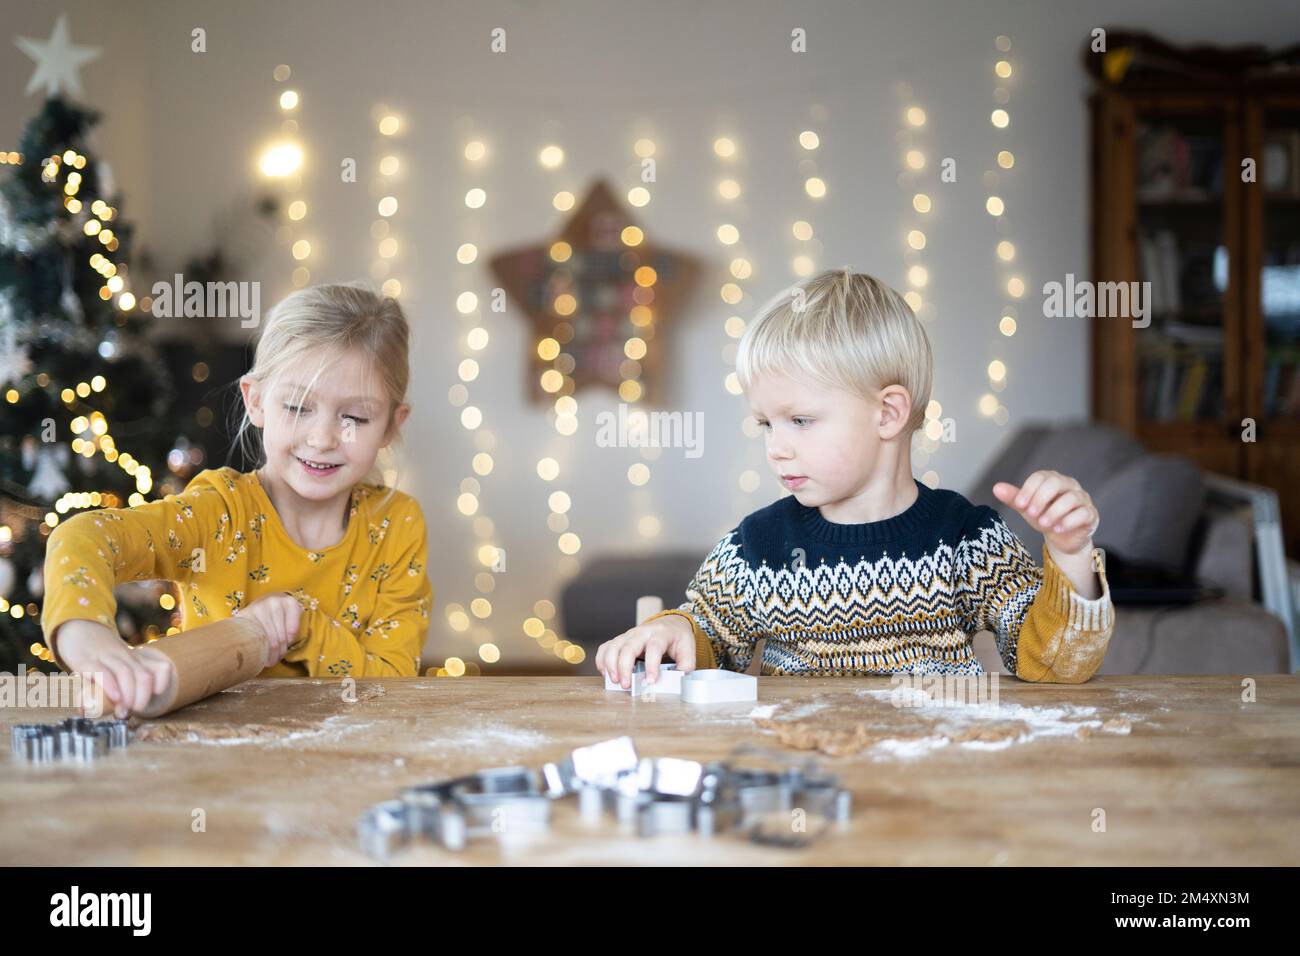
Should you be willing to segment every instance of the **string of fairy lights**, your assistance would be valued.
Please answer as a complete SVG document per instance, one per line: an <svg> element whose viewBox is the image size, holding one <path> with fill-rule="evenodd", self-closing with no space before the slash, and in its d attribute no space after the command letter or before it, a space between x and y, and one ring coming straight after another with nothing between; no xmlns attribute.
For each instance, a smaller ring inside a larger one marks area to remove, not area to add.
<svg viewBox="0 0 1300 956"><path fill-rule="evenodd" d="M483 427L483 412L478 406L470 403L470 385L480 378L480 363L491 341L477 293L472 288L468 272L458 279L455 307L462 324L460 360L457 367L457 382L450 387L447 398L452 406L460 409L460 426L473 433L474 454L470 463L473 474L462 479L457 488L456 509L469 520L478 543L474 553L479 567L473 579L478 595L469 601L468 608L457 602L447 604L446 619L453 632L464 634L476 643L478 658L487 664L500 660L500 651L489 623L494 609L488 596L496 588L492 568L498 567L503 551L494 543L495 524L481 506L482 486L478 478L486 478L494 469L495 433ZM468 141L461 151L471 173L463 200L465 210L461 240L454 256L461 267L472 266L478 259L481 229L479 211L487 204L488 194L478 183L489 150L480 139ZM442 666L429 669L434 676L461 677L481 674L480 663L455 655L447 657Z"/></svg>
<svg viewBox="0 0 1300 956"><path fill-rule="evenodd" d="M655 293L659 275L650 263L641 263L634 271L634 302L628 316L635 332L624 342L624 358L620 365L619 397L630 405L639 402L646 395L641 380L644 370L643 363L656 334ZM653 475L651 464L661 457L662 450L656 443L637 441L637 453L642 460L628 466L625 477L633 487L631 501L636 533L645 545L662 533L662 521L654 512L650 483ZM638 182L628 189L627 198L632 207L641 208L649 204L653 195L648 186L657 181L657 143L647 135L633 142L632 151L636 161L629 167ZM628 427L631 434L644 434L649 427L649 414L639 406L628 411ZM622 229L621 241L630 252L643 244L644 236L639 227L629 224ZM656 174L647 181L641 171L646 168L656 169Z"/></svg>
<svg viewBox="0 0 1300 956"><path fill-rule="evenodd" d="M565 347L575 339L576 331L570 319L582 305L571 291L559 291L549 304L554 321L548 335L544 335L535 345L537 357L549 365L540 374L538 383L544 394L556 396L548 416L555 431L560 438L572 438L578 431L578 404L575 396L576 388L572 375L577 362ZM567 491L556 486L564 469L556 456L562 454L552 439L552 451L537 460L535 473L547 491L547 527L556 537L556 546L563 556L556 565L561 576L570 577L578 572L580 565L577 555L582 546L581 538L570 529L572 498ZM582 648L559 637L549 622L554 619L554 604L542 598L534 603L533 613L522 622L522 631L542 649L569 663L577 663L586 658ZM537 152L538 163L547 175L558 175L565 166L566 153L560 144L546 143ZM571 244L562 238L550 243L547 254L558 267L571 262L575 253ZM559 189L552 195L551 207L558 212L569 213L577 203L572 189ZM572 442L564 444L572 455Z"/></svg>
<svg viewBox="0 0 1300 956"><path fill-rule="evenodd" d="M262 150L258 166L263 176L279 183L284 193L284 221L276 230L276 240L288 247L293 261L297 263L290 274L293 288L303 288L311 282L310 260L316 250L308 233L308 204L303 195L303 178L304 153L300 141L301 131L298 117L302 102L299 91L285 87L275 96L281 118L276 139ZM288 64L278 64L271 75L277 84L287 83L293 72Z"/></svg>
<svg viewBox="0 0 1300 956"><path fill-rule="evenodd" d="M370 265L371 279L380 283L381 295L398 300L404 292L403 280L393 274L394 261L401 251L394 223L400 210L395 187L401 175L403 159L399 154L397 139L406 129L400 116L383 104L377 104L371 112L377 136L373 146L376 174L370 182L376 213L369 230L370 236L375 245L375 256ZM388 458L388 465L381 470L387 486L396 486L398 477L392 448L384 448L379 454Z"/></svg>
<svg viewBox="0 0 1300 956"><path fill-rule="evenodd" d="M923 106L916 102L910 84L900 83L897 88L902 103L902 124L897 137L903 151L899 182L911 193L910 204L911 213L905 222L903 257L908 288L903 298L922 321L933 321L937 313L932 301L927 299L921 290L929 286L930 276L924 253L930 243L926 228L933 210L933 200L925 190L923 172L930 164L926 151L929 117ZM925 423L914 438L913 462L918 467L924 467L940 449L943 432L942 406L933 394L925 409ZM936 469L927 469L920 479L931 487L938 487L939 475Z"/></svg>
<svg viewBox="0 0 1300 956"><path fill-rule="evenodd" d="M815 155L821 144L821 136L814 128L804 128L795 137L799 157L797 168L802 180L802 192L811 209L827 196L827 184L816 163ZM791 271L798 280L810 276L817 270L817 258L824 250L811 221L814 217L810 212L791 223L790 236L794 243L790 264ZM732 259L729 265L730 277L719 290L724 302L735 307L743 300L745 293L741 283L753 276L753 262L743 254ZM755 467L746 467L739 476L738 485L746 497L735 502L739 514L751 510L748 496L757 491L761 484L760 471ZM733 139L724 136L714 142L714 153L721 161L733 161L738 151ZM733 201L740 196L741 186L734 176L727 176L718 183L718 192L724 201ZM742 317L733 314L726 321L724 330L731 339L738 339L743 335L746 323ZM739 241L738 230L728 222L719 227L717 239L725 245L734 245ZM742 430L747 437L755 438L761 435L761 429L753 415L746 415L742 422ZM734 370L725 378L726 391L739 396L742 391ZM723 348L723 360L734 368L738 345L733 341ZM825 121L826 113L823 107L814 104L810 113L817 124ZM762 457L761 451L752 444L746 454L751 462Z"/></svg>
<svg viewBox="0 0 1300 956"><path fill-rule="evenodd" d="M751 279L754 271L738 225L743 204L739 203L744 191L740 174L741 162L740 149L733 135L719 135L711 144L720 177L715 188L718 199L724 204L722 213L723 221L715 228L715 235L724 255L729 257L728 269L719 286L719 295L730 313L723 323L723 330L728 339L722 348L721 359L727 370L722 382L723 388L729 395L740 396L742 392L735 366L738 341L746 328L746 320L738 313L745 297L745 290L741 283ZM737 484L741 494L733 502L734 516L738 517L750 510L750 497L760 485L759 472L752 466L759 451L752 443L745 448L747 461L737 477ZM741 429L747 437L754 438L760 434L756 419L747 414L742 418Z"/></svg>
<svg viewBox="0 0 1300 956"><path fill-rule="evenodd" d="M1012 241L1007 237L1010 233L1005 201L999 193L1006 177L1015 164L1014 154L1007 148L998 148L996 155L997 169L986 170L982 181L989 192L985 204L986 212L994 218L999 237L995 249L996 260L1002 268L1001 279L1004 296L998 327L1003 336L1012 337L1017 329L1017 302L1023 297L1026 289L1025 283L1012 264L1016 259L1017 251ZM1011 42L1008 36L1000 35L994 41L999 55L993 67L995 77L994 98L996 106L990 115L990 121L997 135L1009 128L1010 82L1015 70L1007 56L1011 49ZM978 402L979 412L1003 427L1009 420L1009 411L997 395L1006 388L1008 371L1006 361L994 357L988 364L986 371L990 390L981 396Z"/></svg>
<svg viewBox="0 0 1300 956"><path fill-rule="evenodd" d="M803 192L812 209L827 195L827 184L819 172L815 157L821 144L821 135L813 129L803 129L796 138L801 152L797 168L803 179ZM823 250L820 241L815 238L813 224L809 221L814 218L810 213L805 219L796 220L791 226L791 234L798 244L796 252L791 261L791 270L797 278L807 278L817 270L816 257ZM813 107L814 118L820 121L825 119L825 112L819 107Z"/></svg>
<svg viewBox="0 0 1300 956"><path fill-rule="evenodd" d="M399 207L394 185L401 172L402 162L394 144L405 128L400 116L382 104L377 104L371 112L378 138L378 152L382 153L377 162L377 175L371 182L376 208L376 217L370 225L370 235L375 245L375 255L370 267L370 277L381 284L381 291L384 296L396 299L402 295L404 282L393 274L394 259L398 256L400 246L395 228Z"/></svg>
<svg viewBox="0 0 1300 956"><path fill-rule="evenodd" d="M553 603L544 599L534 602L532 615L526 618L522 625L523 632L547 650L553 650L559 639L548 623L556 615ZM564 368L572 372L572 365L559 360L561 355L561 342L553 335L542 340L537 346L539 358L558 364L542 373L540 384L544 391L552 394L564 388ZM571 396L562 396L556 402L554 426L560 434L571 434L577 430L576 405ZM557 146L546 146L539 152L539 162L547 169L558 168L563 162L563 151ZM488 153L483 141L475 139L465 145L464 158L472 164L480 164ZM549 502L552 520L558 514L562 516L570 507L567 493L558 491L551 494ZM476 262L478 251L474 243L464 243L458 248L457 259L463 266ZM574 194L562 190L553 197L552 204L559 211L571 211L575 203ZM492 471L493 461L485 449L475 457L474 466L477 473L485 475ZM558 476L559 466L554 460L545 458L537 465L539 477L547 481L543 474ZM469 360L462 363L460 371L462 380L471 380L478 375L478 365ZM563 245L550 250L553 259L559 256L566 259L572 250L564 251ZM496 555L495 548L489 553L485 547L480 549L480 561L489 554ZM483 588L492 587L480 574L476 582ZM479 195L471 191L474 202L478 201ZM467 195L467 205L473 204ZM476 531L480 522L476 518Z"/></svg>
<svg viewBox="0 0 1300 956"><path fill-rule="evenodd" d="M572 436L578 429L578 408L572 374L576 366L575 358L564 347L574 340L575 330L570 319L582 306L573 292L561 290L549 304L554 320L549 335L542 337L535 346L538 357L550 365L539 374L539 386L545 394L557 396L550 412L552 426L560 436ZM581 548L581 540L577 534L569 530L572 499L563 489L548 492L548 530L557 535L556 546L564 556L560 562L561 574L569 575L577 570L576 555ZM546 488L554 488L562 472L556 449L536 461L535 472ZM550 143L539 148L538 163L547 174L555 174L564 167L566 155L561 145ZM574 254L571 244L562 238L550 243L547 253L552 262L562 267L571 262ZM559 642L558 637L553 643L546 634L546 629L526 622L524 631L553 653ZM576 200L572 190L559 190L552 197L552 207L566 213L574 207Z"/></svg>
<svg viewBox="0 0 1300 956"><path fill-rule="evenodd" d="M129 287L129 264L112 258L121 244L111 225L119 211L102 198L84 194L83 185L89 158L70 148L42 159L41 181L62 190L65 213L80 220L83 235L95 238L104 248L88 257L88 264L104 280L97 293L102 301L115 303L114 324L123 326L131 312L150 305L147 298L139 303ZM99 452L107 463L114 463L135 480L136 490L127 497L127 506L142 504L153 487L152 470L128 453L118 449L106 415L85 401L108 390L108 381L104 375L97 375L58 390L65 410L74 415L68 426L74 437L70 443L71 452L89 459ZM47 535L70 510L100 507L119 507L123 503L114 492L64 492L41 520L40 533ZM16 620L25 617L39 618L40 606L34 602L14 605L0 595L0 613L7 613ZM36 658L53 664L54 658L46 645L35 641L28 649ZM21 165L24 156L15 151L2 151L0 157L6 165ZM48 373L39 370L34 381L39 389L56 387ZM10 404L19 404L23 395L13 387L6 390L4 399ZM111 358L116 348L108 340L99 345L101 357ZM8 543L13 537L13 528L0 525L0 542ZM41 517L38 509L18 508L33 521ZM164 608L175 607L172 595L164 594L160 602ZM157 629L151 625L147 632L150 639L157 638Z"/></svg>
<svg viewBox="0 0 1300 956"><path fill-rule="evenodd" d="M633 307L628 316L635 330L624 342L624 359L620 365L620 382L618 393L621 400L629 404L635 404L645 396L645 389L640 380L643 370L642 361L647 355L656 333L654 303L658 274L650 263L641 263L634 271ZM652 195L647 183L638 174L638 183L627 190L627 202L635 208L643 208L650 203ZM648 137L641 137L633 145L633 153L641 160L656 163L657 144ZM629 224L622 229L621 240L629 251L639 247L645 239L639 227ZM637 418L638 422L648 421L641 410L641 414ZM633 167L639 171L639 164Z"/></svg>

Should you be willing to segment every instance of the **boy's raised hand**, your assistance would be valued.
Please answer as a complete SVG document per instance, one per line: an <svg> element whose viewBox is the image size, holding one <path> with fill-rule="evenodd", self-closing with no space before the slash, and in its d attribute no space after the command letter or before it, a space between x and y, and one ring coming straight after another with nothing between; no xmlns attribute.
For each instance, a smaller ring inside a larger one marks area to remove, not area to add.
<svg viewBox="0 0 1300 956"><path fill-rule="evenodd" d="M626 689L630 688L635 661L644 654L647 680L652 685L658 680L660 662L667 656L675 661L679 670L685 673L695 668L695 643L694 632L690 622L680 615L670 614L637 626L598 647L595 662L598 670L610 679Z"/></svg>
<svg viewBox="0 0 1300 956"><path fill-rule="evenodd" d="M1007 482L996 482L992 490L998 499L1016 509L1030 525L1042 533L1046 543L1054 552L1064 555L1076 555L1092 548L1092 537L1099 524L1099 514L1088 494L1075 479L1051 470L1040 470L1029 475L1020 487Z"/></svg>

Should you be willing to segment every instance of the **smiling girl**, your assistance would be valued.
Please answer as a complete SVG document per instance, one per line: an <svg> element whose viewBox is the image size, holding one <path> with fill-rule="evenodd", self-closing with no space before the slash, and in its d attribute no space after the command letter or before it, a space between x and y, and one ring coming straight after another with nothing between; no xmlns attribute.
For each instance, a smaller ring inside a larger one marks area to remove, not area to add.
<svg viewBox="0 0 1300 956"><path fill-rule="evenodd" d="M384 484L375 460L396 438L411 409L404 401L409 378L409 325L397 302L351 285L327 285L300 290L288 296L267 315L251 370L239 380L245 410L236 440L260 467L244 474L230 467L201 471L181 494L127 509L105 509L83 513L60 524L50 536L45 565L44 634L61 667L95 675L119 717L139 709L172 678L169 665L136 653L116 634L113 586L127 581L161 579L180 584L184 630L235 615L255 619L270 637L264 676L413 676L417 674L433 596L425 573L427 532L416 500Z"/></svg>

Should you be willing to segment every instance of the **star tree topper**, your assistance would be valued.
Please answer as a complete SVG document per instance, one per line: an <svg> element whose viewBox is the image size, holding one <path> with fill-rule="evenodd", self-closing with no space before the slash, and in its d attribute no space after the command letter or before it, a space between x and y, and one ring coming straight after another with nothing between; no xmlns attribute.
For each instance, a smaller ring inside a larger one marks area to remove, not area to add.
<svg viewBox="0 0 1300 956"><path fill-rule="evenodd" d="M63 88L73 97L80 98L83 94L78 72L81 65L96 59L101 55L101 48L73 45L69 36L66 13L59 15L50 38L48 42L26 37L15 37L15 44L37 63L37 67L24 92L29 95L44 86L47 97L55 95Z"/></svg>
<svg viewBox="0 0 1300 956"><path fill-rule="evenodd" d="M653 404L660 400L664 328L674 317L698 273L695 260L651 245L604 181L597 181L554 241L497 254L491 261L491 269L508 294L524 309L532 326L531 359L531 398L545 402L592 384L618 388L626 379L640 382L640 399ZM550 367L565 375L565 386L553 394L543 390L540 376ZM538 344L549 337L560 343L560 354L547 360L538 353ZM624 349L633 337L645 343L645 354L634 359ZM636 245L625 241L629 227L635 231ZM654 273L639 272L647 266Z"/></svg>

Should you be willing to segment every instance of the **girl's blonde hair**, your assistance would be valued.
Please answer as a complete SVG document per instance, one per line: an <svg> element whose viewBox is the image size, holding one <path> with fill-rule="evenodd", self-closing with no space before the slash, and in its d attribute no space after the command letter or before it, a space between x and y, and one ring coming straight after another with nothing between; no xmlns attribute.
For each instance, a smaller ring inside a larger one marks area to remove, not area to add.
<svg viewBox="0 0 1300 956"><path fill-rule="evenodd" d="M772 299L745 330L737 354L737 376L742 389L747 390L756 377L766 373L801 374L823 385L849 390L875 402L877 391L895 383L906 388L913 402L905 433L910 434L923 425L932 385L932 351L926 332L907 302L892 288L872 276L845 269L822 272L795 285Z"/></svg>
<svg viewBox="0 0 1300 956"><path fill-rule="evenodd" d="M394 410L405 401L409 380L409 324L397 301L355 284L330 284L304 288L288 295L266 313L256 344L252 366L242 378L255 383L265 396L291 369L295 378L306 373L310 355L319 357L305 389L309 392L323 373L351 351L360 351L367 359L372 374L378 374L382 390L390 402L386 412L385 437L398 438L392 431ZM245 458L260 467L266 460L259 434L242 403L234 444ZM384 485L383 470L377 467L367 479Z"/></svg>

